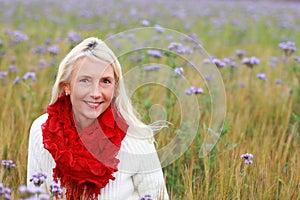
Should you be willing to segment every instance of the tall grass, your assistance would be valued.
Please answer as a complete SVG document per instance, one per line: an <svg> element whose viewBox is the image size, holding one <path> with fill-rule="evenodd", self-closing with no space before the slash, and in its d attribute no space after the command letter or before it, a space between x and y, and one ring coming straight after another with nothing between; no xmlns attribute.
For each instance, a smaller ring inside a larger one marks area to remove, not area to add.
<svg viewBox="0 0 300 200"><path fill-rule="evenodd" d="M0 181L13 189L12 197L16 200L18 186L26 183L28 135L32 121L44 112L50 98L51 89L58 64L74 43L67 41L68 31L75 31L83 37L94 35L102 38L114 33L141 26L142 20L147 20L153 25L157 24L189 34L196 33L208 53L220 59L234 57L237 64L237 68L225 67L219 69L226 89L227 113L221 137L210 153L205 157L199 158L199 150L206 134L209 121L211 117L209 94L202 78L193 78L194 72L181 60L175 60L175 67L184 67L184 73L193 84L204 88L205 94L196 96L201 109L201 118L197 135L183 155L163 169L171 199L300 199L300 141L299 130L300 114L299 105L300 95L299 88L300 64L291 58L287 63L282 60L283 52L278 46L279 42L290 40L300 45L300 28L299 3L215 1L209 3L202 1L188 1L184 3L169 1L151 3L147 1L104 2L82 1L60 3L59 1L30 1L30 3L2 0L0 4L0 38L3 43L0 51L5 53L0 59L0 71L8 71L8 75L1 78L0 103L1 107L0 120L0 159L13 159L17 167L9 172L1 168ZM172 141L175 134L185 134L176 131L180 124L180 108L175 96L163 87L145 86L137 90L132 97L133 101L143 120L148 123L152 121L149 109L156 104L161 104L166 110L166 118L174 124L157 135L158 149ZM262 61L251 70L242 64L235 54L236 49L246 50L246 56L256 56ZM57 44L60 48L59 54L53 55L47 52L37 54L31 53L34 47L42 46L46 48ZM12 83L17 75L21 77L28 71L36 71L37 81L21 80L16 85ZM29 40L19 43L13 43L13 35L9 31L20 30L28 36ZM138 60L130 59L130 55L120 60L125 71L140 64ZM252 165L245 165L240 156L247 152L253 153L254 157ZM149 63L154 62L169 64L167 58L155 59L141 51L140 52ZM254 77L261 72L266 73L269 79L265 82ZM269 66L270 59L274 56L278 58L275 69ZM18 67L17 73L8 70L10 63ZM42 58L47 64L41 68L39 63ZM158 71L144 73L157 73L158 78L164 78ZM276 79L280 79L283 84L275 84ZM300 55L297 51L293 55ZM251 78L251 86L248 84Z"/></svg>

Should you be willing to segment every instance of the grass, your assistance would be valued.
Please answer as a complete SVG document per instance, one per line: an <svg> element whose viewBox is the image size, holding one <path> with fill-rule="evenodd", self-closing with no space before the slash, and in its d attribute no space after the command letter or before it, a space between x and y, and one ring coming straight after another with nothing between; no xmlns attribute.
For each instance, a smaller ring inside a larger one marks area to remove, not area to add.
<svg viewBox="0 0 300 200"><path fill-rule="evenodd" d="M0 120L0 159L13 159L17 167L9 172L1 167L0 182L13 189L12 198L18 198L18 186L26 183L28 133L32 122L36 117L45 112L46 107L49 102L57 65L73 44L66 40L68 32L74 30L82 36L93 35L103 38L108 35L141 26L141 21L145 19L153 25L158 24L187 34L196 33L208 53L221 59L231 57L236 58L237 68L224 67L219 69L226 91L226 116L221 136L211 152L206 157L199 157L199 150L207 133L212 113L209 92L205 83L185 61L178 57L171 62L167 57L157 59L147 55L147 51L138 51L136 57L144 56L145 61L130 59L131 53L121 57L121 62L125 72L135 66L142 66L149 63L158 63L173 67L184 67L186 79L193 85L204 88L205 94L196 96L195 104L199 104L200 112L199 128L192 142L178 159L163 168L170 199L300 199L300 138L299 133L300 111L299 105L300 95L299 89L300 64L291 59L287 62L282 61L283 51L277 46L280 42L290 40L300 45L299 18L299 4L291 2L253 2L214 1L210 3L187 1L184 5L158 1L150 5L139 2L124 4L107 3L91 7L92 1L84 5L79 3L71 9L70 2L62 4L58 1L41 3L33 0L30 4L4 0L0 4L0 38L4 44L0 48L0 52L6 52L0 59L0 71L10 71L8 75L0 79L0 103L1 107ZM173 124L169 129L165 129L157 135L158 148L162 148L176 136L182 141L186 139L186 131L179 130L184 112L180 106L186 103L177 99L179 95L164 87L153 84L138 88L132 96L133 101L145 122L150 123L157 115L165 117ZM256 56L261 62L251 70L242 64L235 56L236 49L246 50L246 56ZM37 46L47 47L54 44L60 47L59 55L50 55L49 53L33 54L30 50ZM25 43L14 43L11 35L4 33L8 30L22 30L29 38ZM16 85L12 84L16 76L22 77L28 71L36 71L37 83L31 80L21 81ZM169 74L157 71L146 72L142 70L140 74L146 77L151 73L161 81L165 79L173 80ZM254 157L252 165L245 165L240 157L245 152L253 153ZM257 79L255 74L265 72L268 78L267 82ZM277 57L278 61L275 68L269 67L270 57ZM7 69L11 63L17 66L18 72L12 72ZM41 59L47 62L46 67L38 67ZM164 108L163 112L154 109L157 104ZM193 110L196 105L188 104L186 108ZM275 84L276 79L282 80L282 84ZM129 14L135 10L137 14L133 17ZM120 12L120 8L126 8L127 12ZM47 39L51 40L50 44L44 43ZM292 55L300 55L297 51ZM150 112L152 107L155 112Z"/></svg>

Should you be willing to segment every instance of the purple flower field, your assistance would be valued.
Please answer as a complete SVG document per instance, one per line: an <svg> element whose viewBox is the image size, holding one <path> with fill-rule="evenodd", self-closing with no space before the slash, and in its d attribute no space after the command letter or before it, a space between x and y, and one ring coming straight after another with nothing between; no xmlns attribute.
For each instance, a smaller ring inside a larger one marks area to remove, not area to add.
<svg viewBox="0 0 300 200"><path fill-rule="evenodd" d="M0 96L0 158L2 162L0 169L0 199L51 199L62 194L62 190L58 184L53 184L50 191L40 191L39 186L49 177L42 172L37 172L30 177L26 177L27 167L27 153L29 130L34 119L45 112L50 100L52 85L55 80L58 65L67 52L84 38L94 36L106 41L118 57L121 64L127 91L142 120L148 124L161 119L169 121L170 126L159 131L155 136L158 152L163 168L168 192L171 199L294 199L300 199L300 49L300 1L263 1L211 0L164 1L128 0L115 1L91 0L84 1L34 0L0 0ZM31 179L37 187L31 188L26 186L27 179ZM140 199L152 199L150 194L140 194Z"/></svg>

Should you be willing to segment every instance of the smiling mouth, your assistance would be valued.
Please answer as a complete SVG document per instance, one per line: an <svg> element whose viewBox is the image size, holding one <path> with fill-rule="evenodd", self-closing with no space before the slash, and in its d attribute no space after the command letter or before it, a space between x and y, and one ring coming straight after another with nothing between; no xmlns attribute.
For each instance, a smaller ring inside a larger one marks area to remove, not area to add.
<svg viewBox="0 0 300 200"><path fill-rule="evenodd" d="M87 104L90 108L96 109L104 102L98 102L84 101L86 105Z"/></svg>

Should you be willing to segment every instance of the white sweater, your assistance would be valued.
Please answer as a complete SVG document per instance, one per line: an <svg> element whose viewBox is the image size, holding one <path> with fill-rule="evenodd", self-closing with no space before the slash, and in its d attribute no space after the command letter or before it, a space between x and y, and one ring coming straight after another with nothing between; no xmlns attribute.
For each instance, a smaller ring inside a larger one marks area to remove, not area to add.
<svg viewBox="0 0 300 200"><path fill-rule="evenodd" d="M101 189L101 194L98 199L101 200L138 200L143 194L150 194L155 199L159 199L163 197L164 200L168 200L169 199L166 188L160 163L153 142L149 142L149 140L145 140L132 137L127 133L121 144L121 148L117 157L120 161L117 172L113 174L116 179L113 182L111 179L107 186ZM50 193L50 185L52 181L53 168L55 167L55 163L50 153L43 147L41 126L47 119L48 115L44 114L35 120L31 126L29 142L28 155L27 182L28 187L34 185L29 180L34 172L46 172L48 176L45 182L41 186L44 192Z"/></svg>

